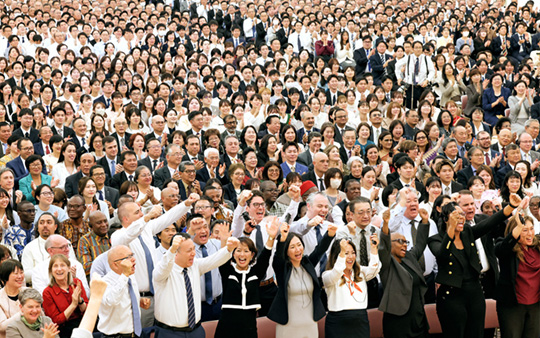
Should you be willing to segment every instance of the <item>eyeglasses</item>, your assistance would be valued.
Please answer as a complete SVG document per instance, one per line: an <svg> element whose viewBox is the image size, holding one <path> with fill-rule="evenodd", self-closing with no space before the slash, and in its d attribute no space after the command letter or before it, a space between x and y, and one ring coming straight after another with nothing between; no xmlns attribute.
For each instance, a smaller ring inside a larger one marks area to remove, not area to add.
<svg viewBox="0 0 540 338"><path fill-rule="evenodd" d="M114 262L117 262L122 261L126 259L130 259L134 257L134 254L133 253L125 257L115 260Z"/></svg>
<svg viewBox="0 0 540 338"><path fill-rule="evenodd" d="M52 196L54 195L53 192L41 192L41 194L39 195L44 196Z"/></svg>
<svg viewBox="0 0 540 338"><path fill-rule="evenodd" d="M213 207L211 206L197 206L193 209L198 210L207 210Z"/></svg>
<svg viewBox="0 0 540 338"><path fill-rule="evenodd" d="M251 207L252 206L256 208L263 207L265 206L265 203L251 203Z"/></svg>
<svg viewBox="0 0 540 338"><path fill-rule="evenodd" d="M95 173L91 176L96 177L104 177L105 175L105 173L103 172L101 173Z"/></svg>
<svg viewBox="0 0 540 338"><path fill-rule="evenodd" d="M392 242L397 242L402 245L404 244L409 245L410 242L408 240L402 239L401 238L399 239L392 240Z"/></svg>
<svg viewBox="0 0 540 338"><path fill-rule="evenodd" d="M55 249L65 250L72 247L73 246L69 243L58 247L49 247Z"/></svg>
<svg viewBox="0 0 540 338"><path fill-rule="evenodd" d="M194 174L197 172L194 170L185 170L184 173L190 174Z"/></svg>
<svg viewBox="0 0 540 338"><path fill-rule="evenodd" d="M33 149L33 147L24 147L26 148L21 148L22 151L29 151Z"/></svg>

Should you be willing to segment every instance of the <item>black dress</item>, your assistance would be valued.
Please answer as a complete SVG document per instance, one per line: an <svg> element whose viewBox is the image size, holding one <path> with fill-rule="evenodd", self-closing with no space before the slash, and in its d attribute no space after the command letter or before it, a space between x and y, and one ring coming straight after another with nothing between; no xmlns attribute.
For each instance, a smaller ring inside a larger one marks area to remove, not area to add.
<svg viewBox="0 0 540 338"><path fill-rule="evenodd" d="M219 268L222 280L223 290L223 303L220 317L214 337L257 338L257 311L260 306L259 286L265 275L269 265L271 251L265 247L254 265L250 267L247 271L240 271L236 269L231 260ZM245 293L241 292L245 289Z"/></svg>
<svg viewBox="0 0 540 338"><path fill-rule="evenodd" d="M424 311L423 296L420 289L421 281L420 276L405 264L401 263L401 266L413 277L413 286L410 306L408 312L402 316L393 315L385 312L383 315L383 332L385 337L400 338L419 338L428 337L428 332L429 328L427 318Z"/></svg>

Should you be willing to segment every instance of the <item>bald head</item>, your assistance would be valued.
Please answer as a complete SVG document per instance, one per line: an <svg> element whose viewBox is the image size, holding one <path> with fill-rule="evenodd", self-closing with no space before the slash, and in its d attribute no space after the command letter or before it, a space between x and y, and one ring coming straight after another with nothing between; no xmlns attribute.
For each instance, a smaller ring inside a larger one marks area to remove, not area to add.
<svg viewBox="0 0 540 338"><path fill-rule="evenodd" d="M45 242L44 246L46 250L47 250L52 247L56 246L60 243L64 244L63 243L68 240L66 238L62 236L57 234L52 234L54 235L49 236Z"/></svg>
<svg viewBox="0 0 540 338"><path fill-rule="evenodd" d="M317 176L322 177L326 172L328 169L329 159L327 155L325 153L321 152L316 152L313 158L313 164L315 172Z"/></svg>

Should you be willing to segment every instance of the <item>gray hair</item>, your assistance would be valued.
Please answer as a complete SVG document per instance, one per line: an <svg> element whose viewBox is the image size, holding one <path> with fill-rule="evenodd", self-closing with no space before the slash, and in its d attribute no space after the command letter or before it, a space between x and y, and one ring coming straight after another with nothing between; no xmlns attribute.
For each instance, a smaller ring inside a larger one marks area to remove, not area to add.
<svg viewBox="0 0 540 338"><path fill-rule="evenodd" d="M20 304L24 306L27 301L29 300L33 300L41 304L43 303L43 299L41 293L35 289L33 288L27 288L21 290L18 297L19 299Z"/></svg>
<svg viewBox="0 0 540 338"><path fill-rule="evenodd" d="M449 137L450 138L445 138L442 143L443 152L445 149L446 151L447 146L451 143L453 142L457 144L457 140L455 138Z"/></svg>
<svg viewBox="0 0 540 338"><path fill-rule="evenodd" d="M318 193L313 193L309 195L306 201L306 205L307 204L313 207L315 199L317 196L321 196L325 198L328 203L328 198L321 192L316 192Z"/></svg>
<svg viewBox="0 0 540 338"><path fill-rule="evenodd" d="M539 121L536 119L528 119L524 124L525 127L529 127L532 123L536 123L534 122L540 123L540 121ZM0 170L0 175L1 177L1 173L2 173Z"/></svg>
<svg viewBox="0 0 540 338"><path fill-rule="evenodd" d="M0 170L0 177L6 172L10 172L15 178L15 175L12 169L8 168L9 167L5 167L1 169Z"/></svg>
<svg viewBox="0 0 540 338"><path fill-rule="evenodd" d="M212 153L216 153L219 157L219 152L216 148L208 147L204 152L204 158L208 158L208 156Z"/></svg>
<svg viewBox="0 0 540 338"><path fill-rule="evenodd" d="M61 238L67 240L66 238L60 235L56 234L53 234L49 236L45 242L44 246L46 250L47 250L52 247L54 241Z"/></svg>
<svg viewBox="0 0 540 338"><path fill-rule="evenodd" d="M358 161L362 163L362 165L364 165L363 160L362 161L361 157L357 156L352 156L352 158L351 156L347 162L347 166L350 168L353 162Z"/></svg>
<svg viewBox="0 0 540 338"><path fill-rule="evenodd" d="M195 164L193 162L189 161L184 161L180 163L178 170L183 173L186 169L187 166L195 166Z"/></svg>
<svg viewBox="0 0 540 338"><path fill-rule="evenodd" d="M151 170L147 167L143 165L137 167L134 173L134 179L138 184L138 179L140 175L143 170L147 170L149 171Z"/></svg>
<svg viewBox="0 0 540 338"><path fill-rule="evenodd" d="M177 147L179 148L179 146L175 144L171 144L167 147L166 151L166 155L170 155L172 152L172 148Z"/></svg>

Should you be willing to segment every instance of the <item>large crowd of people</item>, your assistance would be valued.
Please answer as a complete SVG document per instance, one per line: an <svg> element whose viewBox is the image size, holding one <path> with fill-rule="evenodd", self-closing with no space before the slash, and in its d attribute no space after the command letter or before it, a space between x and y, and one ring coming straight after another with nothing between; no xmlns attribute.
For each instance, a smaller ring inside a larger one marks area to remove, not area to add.
<svg viewBox="0 0 540 338"><path fill-rule="evenodd" d="M382 310L384 337L427 337L430 328L423 305L434 302L444 337L494 337L494 330L484 329L486 299L496 299L501 337L540 337L540 229L540 15L534 1L392 1L286 0L268 1L148 0L0 1L0 337L89 337L96 331L107 337L144 337L155 331L162 337L205 337L203 322L217 320L216 337L258 337L257 317L275 321L277 337L317 337L319 320L325 318L325 337L370 337L369 308Z"/></svg>

